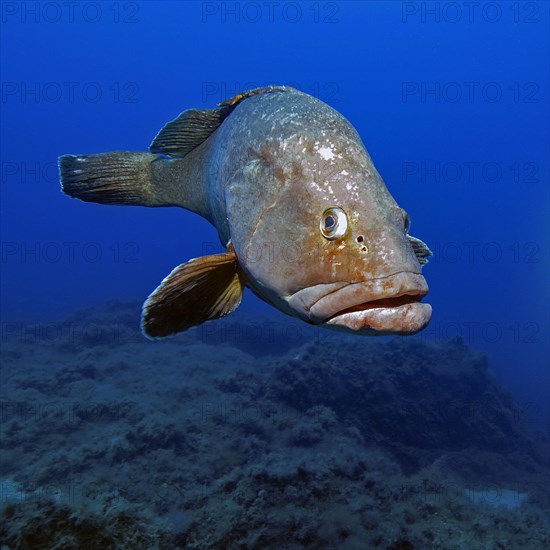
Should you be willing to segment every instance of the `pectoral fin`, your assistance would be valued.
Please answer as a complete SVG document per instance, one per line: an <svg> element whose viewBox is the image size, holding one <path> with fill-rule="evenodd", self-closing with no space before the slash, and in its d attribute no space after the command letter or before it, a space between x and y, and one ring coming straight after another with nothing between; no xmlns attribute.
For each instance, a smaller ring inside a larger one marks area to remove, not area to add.
<svg viewBox="0 0 550 550"><path fill-rule="evenodd" d="M151 338L163 337L183 331L209 320L222 317L234 311L240 305L244 284L244 280L239 270L234 251L230 243L227 252L193 259L175 268L149 297L143 306L142 321L142 329L145 335Z"/></svg>
<svg viewBox="0 0 550 550"><path fill-rule="evenodd" d="M421 266L422 266L428 263L428 258L433 255L432 252L426 244L421 240L414 237L410 235L407 235L407 238Z"/></svg>

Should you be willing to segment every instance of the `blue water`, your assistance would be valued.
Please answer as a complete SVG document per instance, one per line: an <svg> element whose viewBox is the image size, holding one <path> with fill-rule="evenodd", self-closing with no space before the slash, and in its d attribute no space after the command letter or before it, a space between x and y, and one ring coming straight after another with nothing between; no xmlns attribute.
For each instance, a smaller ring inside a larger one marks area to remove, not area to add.
<svg viewBox="0 0 550 550"><path fill-rule="evenodd" d="M2 322L40 322L56 319L80 306L100 304L110 298L144 298L176 264L221 247L215 231L206 221L184 210L110 207L73 201L60 192L56 163L58 155L146 149L159 129L187 107L209 108L245 89L271 84L288 84L320 98L344 114L357 129L393 196L412 216L412 233L425 241L436 254L424 271L430 287L429 301L435 311L429 327L415 338L446 340L458 334L472 347L488 351L491 367L503 385L512 390L531 421L544 419L548 411L549 319L549 37L548 2L402 2L75 2L3 2L1 8L2 115L1 156ZM241 308L266 312L268 307L247 291Z"/></svg>

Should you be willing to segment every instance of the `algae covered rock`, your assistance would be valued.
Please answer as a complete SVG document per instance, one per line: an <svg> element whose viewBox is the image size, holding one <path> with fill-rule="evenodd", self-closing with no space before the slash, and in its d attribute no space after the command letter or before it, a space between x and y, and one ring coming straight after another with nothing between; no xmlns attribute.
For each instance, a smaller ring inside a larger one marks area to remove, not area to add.
<svg viewBox="0 0 550 550"><path fill-rule="evenodd" d="M126 337L109 339L100 331L95 339L84 338L85 331L56 332L57 338L29 338L26 330L4 341L0 427L2 438L0 535L5 548L196 548L307 549L362 548L387 549L542 548L549 544L548 464L540 443L522 424L521 412L491 373L487 357L456 340L432 344L416 339L368 339L302 332L299 339L280 338L293 330L292 320L252 319L254 329L248 330L246 315L217 322L217 335L195 330L163 343L144 341L130 324L135 306L110 303L103 308L84 310L70 318L83 324L107 323L112 332ZM68 326L65 319L54 326Z"/></svg>
<svg viewBox="0 0 550 550"><path fill-rule="evenodd" d="M472 448L500 453L509 453L519 449L531 456L535 456L535 451L521 422L519 412L509 393L503 390L489 371L486 356L469 348L459 338L445 343L430 344L417 341L392 339L382 343L346 340L344 345L336 339L324 339L309 343L274 362L267 391L269 396L303 412L315 406L324 406L332 409L339 419L358 428L367 443L379 445L392 453L405 469L413 470L428 463L443 452Z"/></svg>

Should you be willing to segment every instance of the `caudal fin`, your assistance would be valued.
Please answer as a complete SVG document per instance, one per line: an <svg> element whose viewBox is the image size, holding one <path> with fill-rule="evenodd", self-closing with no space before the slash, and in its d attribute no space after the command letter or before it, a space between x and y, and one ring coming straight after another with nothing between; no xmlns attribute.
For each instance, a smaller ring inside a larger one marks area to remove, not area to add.
<svg viewBox="0 0 550 550"><path fill-rule="evenodd" d="M166 192L170 189L153 184L153 163L157 161L166 162L158 155L142 152L112 152L103 154L87 155L64 155L59 158L59 166L61 185L63 192L72 197L85 201L106 204L154 206L162 206L174 204Z"/></svg>

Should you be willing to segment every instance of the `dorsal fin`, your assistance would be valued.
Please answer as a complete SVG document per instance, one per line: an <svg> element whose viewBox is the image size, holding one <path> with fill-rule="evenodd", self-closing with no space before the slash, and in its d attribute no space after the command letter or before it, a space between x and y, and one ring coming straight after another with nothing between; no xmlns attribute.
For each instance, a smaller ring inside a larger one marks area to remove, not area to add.
<svg viewBox="0 0 550 550"><path fill-rule="evenodd" d="M288 86L281 86L272 85L242 92L233 97L222 102L217 105L222 106L235 106L243 100L255 95L277 92L286 92L292 89Z"/></svg>
<svg viewBox="0 0 550 550"><path fill-rule="evenodd" d="M243 92L219 104L218 108L201 110L195 109L186 110L175 119L165 125L156 136L150 146L151 153L160 153L175 158L182 158L206 140L216 130L239 103L251 96L267 93L290 91L288 86L268 86Z"/></svg>
<svg viewBox="0 0 550 550"><path fill-rule="evenodd" d="M178 158L183 158L191 151L206 140L221 124L234 108L233 106L223 106L215 109L201 110L193 109L187 110L182 113L175 119L165 125L154 139L150 146L151 153L159 153Z"/></svg>

